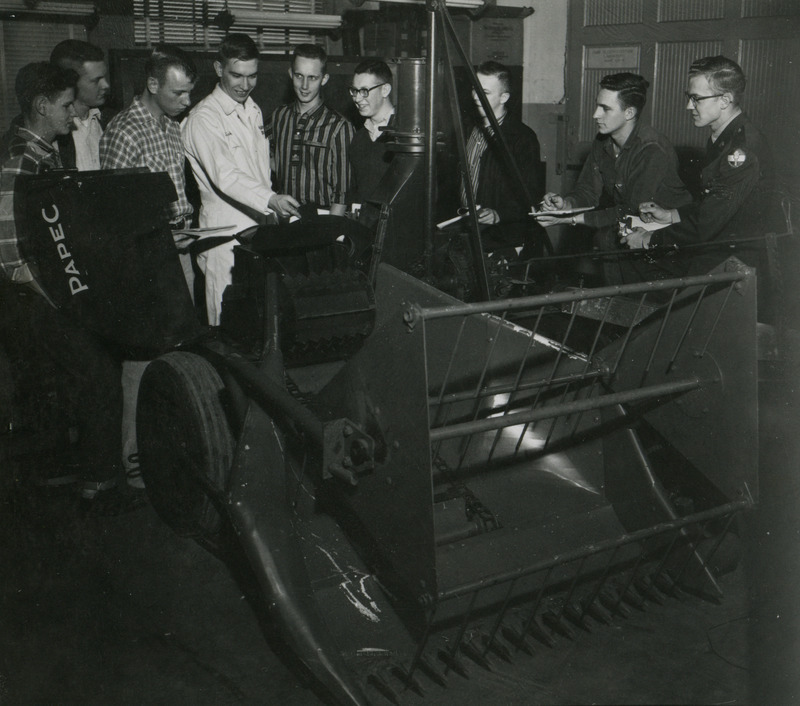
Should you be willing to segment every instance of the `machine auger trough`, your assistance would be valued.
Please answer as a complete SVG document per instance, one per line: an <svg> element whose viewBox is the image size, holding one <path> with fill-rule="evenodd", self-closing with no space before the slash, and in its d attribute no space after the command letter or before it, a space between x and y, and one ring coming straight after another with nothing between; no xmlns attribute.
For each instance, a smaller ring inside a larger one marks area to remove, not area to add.
<svg viewBox="0 0 800 706"><path fill-rule="evenodd" d="M258 583L260 597L287 644L334 704L398 701L404 688L422 692L429 681L445 684L450 675L528 650L532 639L550 644L592 624L616 621L633 607L683 590L718 599L717 577L736 559L736 515L757 501L757 404L755 276L734 258L705 276L465 304L391 265L369 266L358 224L329 216L277 238L269 225L239 237L233 286L225 294L222 331L213 336L197 324L166 226L142 215L157 207L166 175L88 173L20 179L19 206L52 299L124 350L152 357L141 384L138 411L139 448L148 492L157 511L177 532L224 548L226 536L238 542ZM115 266L135 256L145 258L144 270ZM151 193L147 209L130 194Z"/></svg>

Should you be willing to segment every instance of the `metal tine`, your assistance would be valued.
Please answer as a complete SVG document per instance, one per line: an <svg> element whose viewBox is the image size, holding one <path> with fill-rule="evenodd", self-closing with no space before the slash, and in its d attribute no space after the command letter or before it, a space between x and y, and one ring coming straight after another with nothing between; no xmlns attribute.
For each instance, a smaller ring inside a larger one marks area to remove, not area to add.
<svg viewBox="0 0 800 706"><path fill-rule="evenodd" d="M469 605L458 631L457 637L454 641L448 656L452 660L457 660L457 653L459 649L468 625L475 602L477 597L478 591L474 591L472 594ZM448 662L448 669L450 665Z"/></svg>
<svg viewBox="0 0 800 706"><path fill-rule="evenodd" d="M594 590L589 595L588 600L584 600L583 611L580 618L583 618L588 613L591 606L597 599L604 585L605 584L614 560L619 550L619 546L617 544L612 550L607 564Z"/></svg>
<svg viewBox="0 0 800 706"><path fill-rule="evenodd" d="M549 390L551 384L554 379L564 351L566 347L566 343L577 315L577 308L574 308L571 314L567 328L563 336L550 373L547 378L546 384L539 388L533 402L530 406L532 409L536 407L541 396L543 390ZM530 423L525 423L515 446L514 455L516 458ZM544 446L547 447L547 439ZM534 421L534 429L536 424Z"/></svg>
<svg viewBox="0 0 800 706"><path fill-rule="evenodd" d="M619 595L617 602L612 608L612 612L616 612L628 593L634 585L634 583L640 568L643 564L644 556L644 552L641 552L637 557L635 564L627 581L623 584L623 588Z"/></svg>
<svg viewBox="0 0 800 706"><path fill-rule="evenodd" d="M680 337L667 367L667 372L670 372L686 338L704 298L708 286L704 285L698 294L697 300L692 312Z"/></svg>
<svg viewBox="0 0 800 706"><path fill-rule="evenodd" d="M552 417L550 426L544 442L543 449L547 449L558 422L559 417ZM560 401L563 403L566 399L571 385L571 381L563 385L563 390ZM572 326L572 320L571 320L564 338L562 342L562 349L566 342ZM587 357L582 374L586 374L590 365L590 358ZM577 313L577 308L576 306L571 316L575 317ZM563 416L565 424L569 416L568 414ZM553 376L550 377L552 382ZM606 310L604 317L607 312Z"/></svg>
<svg viewBox="0 0 800 706"><path fill-rule="evenodd" d="M438 607L438 603L435 603L428 615L424 631L411 662L407 671L409 678L412 678L416 669L421 663L423 653L429 638L432 625L433 624Z"/></svg>
<svg viewBox="0 0 800 706"><path fill-rule="evenodd" d="M406 671L400 664L395 664L390 669L391 674L397 678L403 684L405 688L412 691L420 696L425 696L425 690L417 679L406 672Z"/></svg>
<svg viewBox="0 0 800 706"><path fill-rule="evenodd" d="M709 564L722 544L727 534L728 530L734 519L736 513L731 513L728 517L722 532L720 532L718 538L706 556L706 562Z"/></svg>
<svg viewBox="0 0 800 706"><path fill-rule="evenodd" d="M578 626L588 631L588 626L583 619L583 615L579 616L575 616L572 607L572 599L577 587L578 581L581 575L583 568L588 556L583 556L581 559L567 595L564 600L557 618L558 623L562 620L565 615L576 617Z"/></svg>
<svg viewBox="0 0 800 706"><path fill-rule="evenodd" d="M445 650L440 650L438 654L439 658L444 662L445 666L444 674L445 678L450 669L466 679L469 679L469 674L460 659Z"/></svg>
<svg viewBox="0 0 800 706"><path fill-rule="evenodd" d="M480 412L481 388L482 388L496 347L503 329L503 325L498 325L485 361L480 377L476 386L475 397L476 404L474 409L472 418L475 420ZM501 317L501 322L506 322L507 311L504 311Z"/></svg>
<svg viewBox="0 0 800 706"><path fill-rule="evenodd" d="M582 374L585 377L588 373L596 351L597 346L611 308L613 298L609 298L589 352L587 358ZM577 413L572 429L569 433L569 437L573 438L578 428L584 412L581 411ZM597 385L598 379L594 378L588 390L586 399L590 398Z"/></svg>
<svg viewBox="0 0 800 706"><path fill-rule="evenodd" d="M515 378L513 391L509 394L509 398L503 411L503 416L507 415L510 409L515 396L519 390L519 386L529 355L534 343L536 334L544 311L544 307L540 307L535 326L533 331L530 337ZM498 429L495 434L492 444L487 457L487 462L491 461L493 455L502 433L502 429Z"/></svg>
<svg viewBox="0 0 800 706"><path fill-rule="evenodd" d="M555 565L549 567L533 604L533 608L530 615L524 622L522 633L524 635L528 634L535 622L544 594L544 592L548 584L549 578L555 567ZM545 635L541 635L540 637L545 637Z"/></svg>
<svg viewBox="0 0 800 706"><path fill-rule="evenodd" d="M666 564L676 545L681 535L681 529L676 527L672 532L674 536L668 548L662 558L656 570L650 577L650 582L655 586L658 582L662 574L665 570Z"/></svg>
<svg viewBox="0 0 800 706"><path fill-rule="evenodd" d="M725 297L721 304L720 308L709 331L701 352L700 357L703 357L707 351L708 346L719 322L722 314L737 283L735 282L731 282L728 287Z"/></svg>
<svg viewBox="0 0 800 706"><path fill-rule="evenodd" d="M465 328L467 318L462 316L461 324L445 373L444 377L441 383L437 406L436 417L433 426L437 426L446 424L449 416L448 408L444 410L444 419L439 419L443 409L442 402L446 392L453 366ZM442 442L438 442L432 452L432 456L437 456Z"/></svg>
<svg viewBox="0 0 800 706"><path fill-rule="evenodd" d="M676 586L685 573L691 561L693 556L697 558L706 576L706 582L712 583L717 592L721 595L722 591L714 580L708 565L708 559L701 556L697 549L700 540L695 540L689 539L689 544L692 551L688 553L686 558L680 570L673 581ZM701 529L699 536L705 535L706 528L713 520L707 520L700 525Z"/></svg>
<svg viewBox="0 0 800 706"><path fill-rule="evenodd" d="M584 380L589 371L600 337L604 327L614 299L613 297L609 297L604 310L603 315L595 335L582 372L582 379ZM569 438L573 437L583 416L583 410L577 413L575 421L569 434ZM594 378L587 394L587 400L591 395L597 384L597 378ZM569 415L566 415L565 422L567 421ZM565 395L568 388L568 385L565 389ZM546 445L549 440L549 436Z"/></svg>
<svg viewBox="0 0 800 706"><path fill-rule="evenodd" d="M484 656L488 652L492 645L503 620L508 609L508 607L516 581L516 579L514 579L509 582L509 586L502 607L499 612L490 632L487 637L486 643L484 646Z"/></svg>
<svg viewBox="0 0 800 706"><path fill-rule="evenodd" d="M498 325L494 336L476 387L475 394L475 403L472 415L472 421L476 420L481 409L481 391L496 347L503 329L502 325ZM472 440L474 435L471 434L466 437L458 464L458 470L462 467ZM503 311L501 319L502 323L506 321L507 311Z"/></svg>
<svg viewBox="0 0 800 706"><path fill-rule="evenodd" d="M640 299L633 317L632 321L627 330L623 341L611 371L611 376L615 376L627 346L634 327L633 321L637 321L639 313L644 305L647 297L647 292L643 292Z"/></svg>
<svg viewBox="0 0 800 706"><path fill-rule="evenodd" d="M574 438L581 420L585 412L581 411L576 414L574 422L572 428L569 433L569 438ZM594 378L592 382L587 391L586 398L587 399L591 398L593 394L596 389L599 382L599 378Z"/></svg>
<svg viewBox="0 0 800 706"><path fill-rule="evenodd" d="M372 684L383 696L392 703L400 706L401 702L397 693L383 676L373 671L368 677L368 683Z"/></svg>
<svg viewBox="0 0 800 706"><path fill-rule="evenodd" d="M419 671L438 684L443 687L447 687L447 680L444 674L439 671L423 654L418 661L418 665Z"/></svg>
<svg viewBox="0 0 800 706"><path fill-rule="evenodd" d="M661 324L651 350L650 355L642 373L640 381L640 385L644 385L646 379L650 371L654 358L659 346L660 342L671 312L677 294L677 290L673 289L667 308L662 318Z"/></svg>

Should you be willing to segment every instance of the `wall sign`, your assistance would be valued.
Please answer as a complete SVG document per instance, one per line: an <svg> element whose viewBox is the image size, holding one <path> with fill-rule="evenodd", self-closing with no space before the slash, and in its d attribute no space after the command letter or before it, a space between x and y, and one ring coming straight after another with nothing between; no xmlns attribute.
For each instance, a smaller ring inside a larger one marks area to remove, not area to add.
<svg viewBox="0 0 800 706"><path fill-rule="evenodd" d="M629 69L638 70L640 49L640 45L633 45L629 46L587 47L586 52L586 69Z"/></svg>

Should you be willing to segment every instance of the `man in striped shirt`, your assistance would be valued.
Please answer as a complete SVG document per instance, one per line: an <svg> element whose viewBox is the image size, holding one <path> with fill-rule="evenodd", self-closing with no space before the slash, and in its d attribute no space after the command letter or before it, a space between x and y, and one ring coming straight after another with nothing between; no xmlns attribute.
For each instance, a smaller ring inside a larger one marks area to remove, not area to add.
<svg viewBox="0 0 800 706"><path fill-rule="evenodd" d="M267 131L273 147L273 164L280 189L296 198L302 204L330 209L331 215L344 215L346 211L350 178L348 149L354 134L354 127L339 114L325 106L321 94L321 90L330 78L326 72L327 54L319 45L301 44L295 48L289 75L292 81L296 99L293 103L277 109L272 115Z"/></svg>

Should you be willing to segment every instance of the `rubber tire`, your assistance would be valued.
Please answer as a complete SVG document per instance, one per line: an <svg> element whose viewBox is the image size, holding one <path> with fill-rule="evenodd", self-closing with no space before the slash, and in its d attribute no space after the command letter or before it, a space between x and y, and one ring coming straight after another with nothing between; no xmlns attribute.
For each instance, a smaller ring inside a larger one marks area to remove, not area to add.
<svg viewBox="0 0 800 706"><path fill-rule="evenodd" d="M140 384L137 407L137 437L140 467L149 498L160 517L180 536L213 537L218 534L222 524L221 515L211 495L219 496L226 488L234 453L235 446L223 405L224 385L214 367L199 355L183 352L171 352L156 359L147 366ZM210 492L209 485L218 492Z"/></svg>

